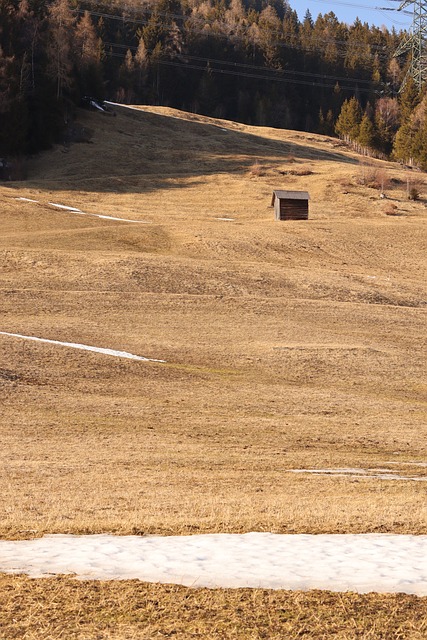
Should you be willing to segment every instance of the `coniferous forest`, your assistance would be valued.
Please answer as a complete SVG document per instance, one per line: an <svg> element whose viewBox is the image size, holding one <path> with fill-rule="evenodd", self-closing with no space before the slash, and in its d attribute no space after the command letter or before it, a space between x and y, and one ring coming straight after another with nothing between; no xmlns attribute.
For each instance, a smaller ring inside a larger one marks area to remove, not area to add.
<svg viewBox="0 0 427 640"><path fill-rule="evenodd" d="M410 78L401 87L410 60L393 56L403 34L357 21L350 25L340 22L332 11L313 18L307 10L302 22L286 0L157 0L135 2L127 0L0 0L0 157L21 157L41 150L60 140L83 98L87 96L125 103L162 105L250 124L296 129L339 136L365 154L392 158L427 169L427 99Z"/></svg>

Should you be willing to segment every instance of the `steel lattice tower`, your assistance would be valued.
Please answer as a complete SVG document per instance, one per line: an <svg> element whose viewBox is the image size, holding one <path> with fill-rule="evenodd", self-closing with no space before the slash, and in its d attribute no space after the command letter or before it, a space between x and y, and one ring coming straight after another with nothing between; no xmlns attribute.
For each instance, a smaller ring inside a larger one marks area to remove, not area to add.
<svg viewBox="0 0 427 640"><path fill-rule="evenodd" d="M410 51L411 53L411 63L406 76L403 82L401 89L405 86L408 76L412 76L419 90L425 81L427 81L427 0L403 0L398 9L399 11L413 4L413 22L408 36L401 42L394 55L396 57Z"/></svg>

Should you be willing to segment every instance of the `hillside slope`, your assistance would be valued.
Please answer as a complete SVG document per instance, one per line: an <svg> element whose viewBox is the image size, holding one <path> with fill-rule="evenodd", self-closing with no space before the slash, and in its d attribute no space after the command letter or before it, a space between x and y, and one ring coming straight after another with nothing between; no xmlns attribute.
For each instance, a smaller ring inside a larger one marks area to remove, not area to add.
<svg viewBox="0 0 427 640"><path fill-rule="evenodd" d="M162 532L271 530L293 532L427 532L425 483L401 478L425 479L426 446L425 355L426 212L424 199L414 203L406 199L407 175L401 167L380 161L366 162L335 139L288 131L250 127L158 107L116 108L117 118L81 111L78 124L91 134L91 142L56 148L31 161L28 181L0 187L2 217L1 258L2 331L125 351L161 360L166 364L137 362L1 335L0 385L4 399L3 451L2 535L70 531ZM310 220L301 222L275 222L270 202L274 188L310 191ZM395 478L380 479L385 470Z"/></svg>

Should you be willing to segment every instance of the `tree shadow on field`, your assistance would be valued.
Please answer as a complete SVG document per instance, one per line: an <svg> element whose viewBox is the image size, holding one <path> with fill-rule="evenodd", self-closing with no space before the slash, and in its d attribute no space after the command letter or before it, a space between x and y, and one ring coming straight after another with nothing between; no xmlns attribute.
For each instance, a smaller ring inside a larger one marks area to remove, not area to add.
<svg viewBox="0 0 427 640"><path fill-rule="evenodd" d="M118 193L141 193L167 188L182 188L191 185L194 178L200 185L204 177L225 173L241 175L249 172L255 163L273 171L284 188L286 169L301 163L324 161L357 164L357 160L349 155L334 150L334 141L329 141L331 151L320 146L310 134L283 131L284 140L271 139L245 131L245 126L232 122L210 121L202 116L190 114L182 118L143 110L116 106L116 118L109 118L102 114L83 111L78 111L78 121L93 132L90 143L75 143L68 147L59 146L31 160L28 169L28 182L32 187L56 190L79 190ZM22 188L22 183L13 183L8 186Z"/></svg>

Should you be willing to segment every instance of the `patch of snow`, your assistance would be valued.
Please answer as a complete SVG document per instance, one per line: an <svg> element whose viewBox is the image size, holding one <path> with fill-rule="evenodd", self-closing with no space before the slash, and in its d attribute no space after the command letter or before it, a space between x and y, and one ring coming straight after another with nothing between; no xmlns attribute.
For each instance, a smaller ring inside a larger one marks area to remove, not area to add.
<svg viewBox="0 0 427 640"><path fill-rule="evenodd" d="M81 215L83 215L105 219L123 222L137 223L142 224L151 224L150 222L138 220L130 219L126 219L107 215L99 214L84 212L79 209L69 206L52 203L49 202L48 204L53 206L58 207L67 211Z"/></svg>
<svg viewBox="0 0 427 640"><path fill-rule="evenodd" d="M161 537L117 536L106 534L76 536L72 535L49 535L40 539L20 541L0 541L0 571L8 573L24 573L34 578L56 574L73 574L82 579L138 579L148 582L173 583L194 587L227 588L260 588L298 590L318 589L340 591L396 593L400 592L427 596L427 536L380 534L341 534L303 535L260 533L218 534Z"/></svg>
<svg viewBox="0 0 427 640"><path fill-rule="evenodd" d="M85 212L75 207L70 206L52 202L48 202L48 205L55 207L65 211L81 215L90 216L110 220L130 223L147 224L152 224L148 221L137 220L133 219L126 219L107 215L91 213ZM18 200L35 203L39 203L39 201L23 197L17 197L16 200Z"/></svg>
<svg viewBox="0 0 427 640"><path fill-rule="evenodd" d="M342 468L328 469L324 469L318 468L320 469L290 469L287 471L294 473L301 473L324 474L332 474L330 475L339 474L362 474L366 473L366 469L350 468Z"/></svg>
<svg viewBox="0 0 427 640"><path fill-rule="evenodd" d="M56 203L50 202L48 202L49 205L62 209L69 211L78 213L82 213L80 209L73 207Z"/></svg>
<svg viewBox="0 0 427 640"><path fill-rule="evenodd" d="M145 224L151 224L151 222L138 220L131 219L127 219L116 217L105 215L89 213L84 214L87 215L96 217L104 219L108 219L117 221L126 222Z"/></svg>
<svg viewBox="0 0 427 640"><path fill-rule="evenodd" d="M62 346L94 352L106 355L130 359L142 361L165 363L165 360L155 359L132 354L124 351L115 350L107 348L103 348L85 345L78 343L65 342L37 337L5 332L0 331L0 335L4 335L18 338L46 343L54 344Z"/></svg>
<svg viewBox="0 0 427 640"><path fill-rule="evenodd" d="M399 475L398 473L390 473L390 469L368 469L346 468L336 468L334 469L289 469L288 472L293 473L308 474L323 475L359 478L373 478L385 480L423 481L427 481L427 477L421 476L411 476L411 477Z"/></svg>
<svg viewBox="0 0 427 640"><path fill-rule="evenodd" d="M232 221L236 220L234 218L222 217L218 217L215 219L222 221Z"/></svg>
<svg viewBox="0 0 427 640"><path fill-rule="evenodd" d="M379 479L388 480L414 481L418 481L420 482L427 481L427 477L423 476L401 476L397 474L387 473L389 474L379 474L368 476L360 476L365 478L374 477Z"/></svg>

